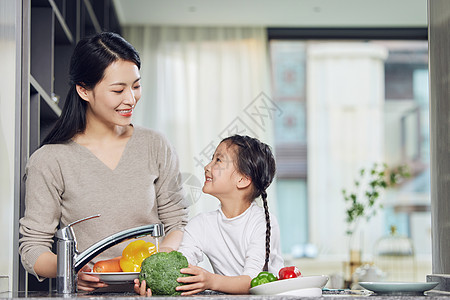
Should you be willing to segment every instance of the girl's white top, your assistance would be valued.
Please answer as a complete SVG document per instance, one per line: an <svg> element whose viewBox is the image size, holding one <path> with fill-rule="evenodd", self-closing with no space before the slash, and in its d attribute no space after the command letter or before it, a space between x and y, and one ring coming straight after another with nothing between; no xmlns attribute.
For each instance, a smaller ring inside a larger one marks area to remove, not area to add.
<svg viewBox="0 0 450 300"><path fill-rule="evenodd" d="M185 229L185 231L182 243L179 249L187 258L190 264L196 265L203 260L203 254L205 254L209 260L213 269L214 273L228 276L249 275L252 279L260 273L264 265L266 253L265 241L266 239L266 222L264 209L260 207L253 201L251 206L239 216L232 218L227 218L220 207L214 211L200 214L191 219ZM282 268L284 263L281 255L279 226L275 216L270 215L270 223L271 227L270 244L269 272L273 273L277 275L280 268Z"/></svg>

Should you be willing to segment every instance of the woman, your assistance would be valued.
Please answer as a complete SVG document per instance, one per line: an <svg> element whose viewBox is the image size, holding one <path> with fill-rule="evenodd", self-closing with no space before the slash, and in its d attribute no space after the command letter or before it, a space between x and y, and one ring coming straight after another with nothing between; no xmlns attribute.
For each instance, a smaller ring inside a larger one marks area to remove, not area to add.
<svg viewBox="0 0 450 300"><path fill-rule="evenodd" d="M166 236L160 245L160 251L170 251L179 247L188 215L179 177L178 159L173 149L161 135L151 130L132 126L131 119L134 109L141 96L140 75L140 58L134 47L117 34L104 32L80 41L75 48L70 65L70 76L71 84L61 116L41 147L30 157L26 169L26 182L25 215L20 221L21 240L19 250L24 268L41 280L45 277L51 278L56 276L56 255L51 252L52 239L59 225L64 226L79 219L101 213L101 217L76 224L73 228L76 234L79 252L103 238L126 229L153 223L164 223ZM89 291L106 285L94 277L80 272L78 276L78 289ZM125 244L111 248L100 255L97 260L119 257ZM82 271L91 270L87 265Z"/></svg>

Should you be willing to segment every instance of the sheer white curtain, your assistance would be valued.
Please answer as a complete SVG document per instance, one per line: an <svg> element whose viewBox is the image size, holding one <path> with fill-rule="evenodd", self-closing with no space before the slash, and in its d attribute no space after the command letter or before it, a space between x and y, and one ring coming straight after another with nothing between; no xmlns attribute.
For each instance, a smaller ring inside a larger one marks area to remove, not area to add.
<svg viewBox="0 0 450 300"><path fill-rule="evenodd" d="M216 146L223 137L236 133L254 136L272 146L272 120L275 111L270 96L266 32L264 28L232 28L162 27L134 26L124 28L124 37L133 44L140 53L142 62L141 70L143 95L136 109L134 123L163 132L175 147L180 158L180 167L188 194L194 203L191 214L216 208L218 202L211 197L201 194L200 190L204 180L203 166L208 163Z"/></svg>

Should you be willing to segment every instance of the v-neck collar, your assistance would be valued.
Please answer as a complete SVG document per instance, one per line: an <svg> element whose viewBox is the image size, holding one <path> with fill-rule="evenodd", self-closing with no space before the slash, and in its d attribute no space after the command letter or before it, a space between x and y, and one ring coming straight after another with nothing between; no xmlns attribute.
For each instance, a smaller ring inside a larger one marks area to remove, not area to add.
<svg viewBox="0 0 450 300"><path fill-rule="evenodd" d="M126 144L119 160L117 164L114 169L112 169L108 166L90 150L86 147L72 140L69 142L74 144L83 151L85 152L105 168L111 172L115 172L121 165L124 159L126 158L129 146L132 142L133 141L136 134L136 130L137 130L136 126L133 126L133 132Z"/></svg>

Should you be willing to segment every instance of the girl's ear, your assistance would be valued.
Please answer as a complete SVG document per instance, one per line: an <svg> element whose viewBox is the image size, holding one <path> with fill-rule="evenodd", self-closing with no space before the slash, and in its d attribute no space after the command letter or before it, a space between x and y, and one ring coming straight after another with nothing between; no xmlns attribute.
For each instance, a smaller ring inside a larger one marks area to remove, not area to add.
<svg viewBox="0 0 450 300"><path fill-rule="evenodd" d="M240 189L247 188L251 183L252 181L250 180L252 179L247 176L242 175L239 179L238 178L237 187Z"/></svg>
<svg viewBox="0 0 450 300"><path fill-rule="evenodd" d="M89 102L88 91L87 89L79 85L76 85L76 90L79 96L84 100Z"/></svg>

